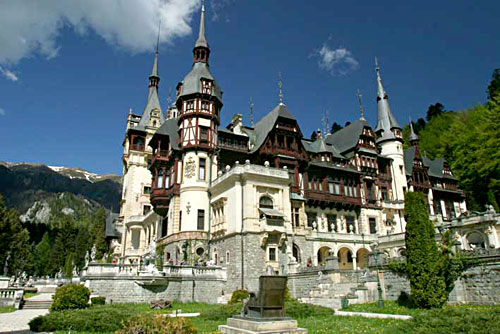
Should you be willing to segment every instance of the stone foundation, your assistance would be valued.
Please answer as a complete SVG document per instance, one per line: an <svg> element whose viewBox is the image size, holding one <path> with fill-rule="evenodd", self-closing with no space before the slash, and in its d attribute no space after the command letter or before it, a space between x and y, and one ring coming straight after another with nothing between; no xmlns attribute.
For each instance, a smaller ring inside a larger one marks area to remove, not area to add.
<svg viewBox="0 0 500 334"><path fill-rule="evenodd" d="M254 319L240 318L235 317L227 319L227 325L223 325L219 326L219 331L223 334L255 334L259 333L272 334L276 333L283 334L307 334L307 329L301 328L297 328L297 321L289 319L277 320Z"/></svg>

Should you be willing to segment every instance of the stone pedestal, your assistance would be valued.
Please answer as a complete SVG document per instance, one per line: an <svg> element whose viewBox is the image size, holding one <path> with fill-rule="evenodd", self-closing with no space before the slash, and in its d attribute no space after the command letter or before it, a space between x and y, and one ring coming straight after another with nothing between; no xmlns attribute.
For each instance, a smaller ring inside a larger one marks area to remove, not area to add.
<svg viewBox="0 0 500 334"><path fill-rule="evenodd" d="M234 317L227 320L227 325L219 325L219 331L223 334L295 334L307 334L309 330L302 328L297 328L297 321L286 318L279 318L275 319L269 318L265 318L261 319L255 318Z"/></svg>
<svg viewBox="0 0 500 334"><path fill-rule="evenodd" d="M0 289L3 289L8 287L9 281L9 277L5 276L0 276Z"/></svg>

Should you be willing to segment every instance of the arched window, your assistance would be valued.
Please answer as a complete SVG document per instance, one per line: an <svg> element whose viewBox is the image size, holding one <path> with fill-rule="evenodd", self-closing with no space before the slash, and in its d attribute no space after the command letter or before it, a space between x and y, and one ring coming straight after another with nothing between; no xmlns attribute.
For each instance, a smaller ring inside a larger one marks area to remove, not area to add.
<svg viewBox="0 0 500 334"><path fill-rule="evenodd" d="M271 198L267 196L262 196L259 201L259 208L268 209L273 209L273 202Z"/></svg>
<svg viewBox="0 0 500 334"><path fill-rule="evenodd" d="M486 248L486 245L484 239L480 233L476 232L471 232L467 237L467 241L471 249L482 248Z"/></svg>
<svg viewBox="0 0 500 334"><path fill-rule="evenodd" d="M296 260L297 263L300 263L300 248L294 243L292 248L292 252L293 256Z"/></svg>

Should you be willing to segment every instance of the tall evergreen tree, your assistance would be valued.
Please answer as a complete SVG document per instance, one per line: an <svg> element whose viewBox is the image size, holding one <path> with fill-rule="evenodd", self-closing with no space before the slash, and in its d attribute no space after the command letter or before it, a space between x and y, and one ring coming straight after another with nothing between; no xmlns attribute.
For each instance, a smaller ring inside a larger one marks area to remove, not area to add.
<svg viewBox="0 0 500 334"><path fill-rule="evenodd" d="M427 121L429 121L433 118L440 115L445 112L444 105L442 105L442 104L438 102L433 105L430 105L427 111L426 117Z"/></svg>
<svg viewBox="0 0 500 334"><path fill-rule="evenodd" d="M331 131L332 134L344 128L339 124L336 122L335 122L332 124Z"/></svg>
<svg viewBox="0 0 500 334"><path fill-rule="evenodd" d="M441 307L446 301L447 297L445 280L441 269L440 254L435 239L435 232L433 224L429 219L426 204L426 197L421 192L408 192L405 196L405 211L407 224L405 238L408 274L410 282L411 295L416 305L421 308L430 308Z"/></svg>
<svg viewBox="0 0 500 334"><path fill-rule="evenodd" d="M93 218L94 244L96 245L96 255L97 259L103 258L104 253L108 252L108 245L106 239L105 233L106 229L106 213L104 208L100 208L95 214Z"/></svg>
<svg viewBox="0 0 500 334"><path fill-rule="evenodd" d="M310 137L311 140L315 141L317 137L317 132L315 131L313 131Z"/></svg>
<svg viewBox="0 0 500 334"><path fill-rule="evenodd" d="M49 234L47 231L43 236L41 241L35 246L34 251L35 265L35 269L34 273L39 276L44 276L49 274L48 268L50 267L50 260L52 251L51 250L51 244Z"/></svg>
<svg viewBox="0 0 500 334"><path fill-rule="evenodd" d="M489 84L488 89L488 100L494 100L494 98L500 96L500 68L494 70L492 76L492 78Z"/></svg>
<svg viewBox="0 0 500 334"><path fill-rule="evenodd" d="M14 210L6 207L2 197L0 194L0 258L1 270L2 270L7 258L9 257L8 264L8 275L18 275L24 271L27 270L30 264L28 260L29 252L30 248L29 237L27 230L23 228L18 213Z"/></svg>

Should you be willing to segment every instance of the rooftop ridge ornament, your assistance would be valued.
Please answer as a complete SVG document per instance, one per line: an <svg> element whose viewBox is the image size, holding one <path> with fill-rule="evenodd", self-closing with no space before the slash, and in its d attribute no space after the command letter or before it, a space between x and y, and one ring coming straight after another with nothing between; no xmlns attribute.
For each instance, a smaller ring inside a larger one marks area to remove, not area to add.
<svg viewBox="0 0 500 334"><path fill-rule="evenodd" d="M359 109L361 117L360 118L361 120L365 120L364 115L364 109L362 105L362 95L359 89L357 91L358 102L359 104Z"/></svg>
<svg viewBox="0 0 500 334"><path fill-rule="evenodd" d="M280 70L279 75L279 79L278 83L279 91L279 104L283 105L283 96L282 85L283 87L282 78L282 74Z"/></svg>
<svg viewBox="0 0 500 334"><path fill-rule="evenodd" d="M250 120L251 126L253 129L254 125L253 112L253 108L254 104L252 98L250 98L249 106L250 112Z"/></svg>

